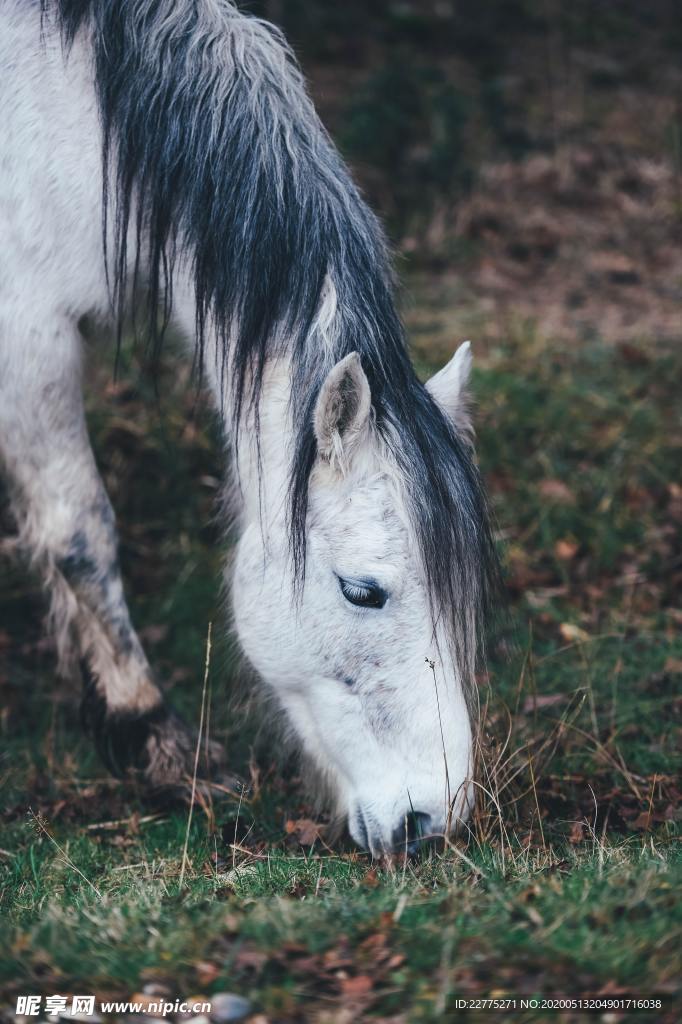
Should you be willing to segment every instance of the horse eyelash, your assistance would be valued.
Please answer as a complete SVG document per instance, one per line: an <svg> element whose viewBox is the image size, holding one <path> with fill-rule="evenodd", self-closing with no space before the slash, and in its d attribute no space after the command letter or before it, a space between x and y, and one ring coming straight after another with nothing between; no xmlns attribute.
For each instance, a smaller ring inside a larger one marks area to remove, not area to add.
<svg viewBox="0 0 682 1024"><path fill-rule="evenodd" d="M341 590L344 596L352 602L359 601L375 593L377 598L377 602L365 607L382 608L385 604L388 596L384 590L378 584L368 581L364 582L349 580L338 577Z"/></svg>

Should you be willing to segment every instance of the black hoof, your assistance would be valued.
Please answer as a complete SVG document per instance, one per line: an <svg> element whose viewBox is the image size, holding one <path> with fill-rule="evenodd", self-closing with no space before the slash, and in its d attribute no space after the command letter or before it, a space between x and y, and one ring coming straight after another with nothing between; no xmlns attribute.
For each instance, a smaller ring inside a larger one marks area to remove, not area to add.
<svg viewBox="0 0 682 1024"><path fill-rule="evenodd" d="M84 689L81 707L81 716L84 727L93 737L101 758L112 774L121 777L132 775L141 779L148 788L160 795L187 798L194 788L205 794L210 791L212 796L238 794L242 791L241 782L225 772L223 752L217 743L201 741L197 760L197 734L190 729L175 711L163 702L145 713L110 712L87 665L82 664ZM194 783L195 759L197 763Z"/></svg>

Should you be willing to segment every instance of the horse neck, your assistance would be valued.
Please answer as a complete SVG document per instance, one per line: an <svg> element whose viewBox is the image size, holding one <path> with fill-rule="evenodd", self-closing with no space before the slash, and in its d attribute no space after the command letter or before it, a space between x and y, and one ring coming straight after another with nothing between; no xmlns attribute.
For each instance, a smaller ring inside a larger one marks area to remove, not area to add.
<svg viewBox="0 0 682 1024"><path fill-rule="evenodd" d="M292 429L290 411L291 377L289 359L283 358L269 360L265 369L258 412L258 425L249 407L249 387L245 388L244 411L237 437L233 433L233 389L229 360L223 360L218 340L209 323L205 336L202 369L215 407L225 427L225 434L234 464L232 505L244 523L263 521L267 525L285 517L285 507L290 471ZM182 264L174 280L173 301L174 319L184 338L191 357L196 360L196 301L193 283L187 266Z"/></svg>
<svg viewBox="0 0 682 1024"><path fill-rule="evenodd" d="M286 518L286 507L293 449L293 430L291 420L291 377L288 359L276 359L268 363L264 375L258 410L258 423L253 412L247 410L242 417L240 429L232 445L238 486L241 498L243 524L259 522L267 529L284 525Z"/></svg>

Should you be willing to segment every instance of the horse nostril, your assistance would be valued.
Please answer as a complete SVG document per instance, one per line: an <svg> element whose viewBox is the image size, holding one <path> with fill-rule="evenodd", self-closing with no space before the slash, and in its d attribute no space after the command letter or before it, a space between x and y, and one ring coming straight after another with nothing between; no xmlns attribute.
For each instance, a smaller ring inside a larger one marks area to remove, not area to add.
<svg viewBox="0 0 682 1024"><path fill-rule="evenodd" d="M431 815L422 812L412 811L404 816L392 836L393 849L398 852L405 852L411 856L416 854L423 839L429 835L431 830Z"/></svg>

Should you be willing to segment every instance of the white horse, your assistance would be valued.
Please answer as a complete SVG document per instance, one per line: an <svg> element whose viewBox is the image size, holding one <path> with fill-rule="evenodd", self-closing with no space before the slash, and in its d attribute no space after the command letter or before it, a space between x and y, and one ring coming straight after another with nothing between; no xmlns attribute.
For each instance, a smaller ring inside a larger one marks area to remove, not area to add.
<svg viewBox="0 0 682 1024"><path fill-rule="evenodd" d="M135 290L146 297L145 330L157 346L170 319L181 330L221 413L236 482L234 510L240 534L231 579L235 622L242 648L268 688L355 840L375 855L452 828L468 814L471 797L473 676L482 617L495 564L483 491L473 462L466 388L471 359L468 344L424 387L413 372L394 305L392 280L383 235L315 114L294 58L276 29L221 0L0 0L0 457L18 526L18 542L45 579L62 670L77 660L84 676L84 714L111 769L142 771L151 785L171 785L185 777L194 747L191 734L167 706L128 615L117 558L114 517L89 445L82 408L80 318L88 312L120 322Z"/></svg>

